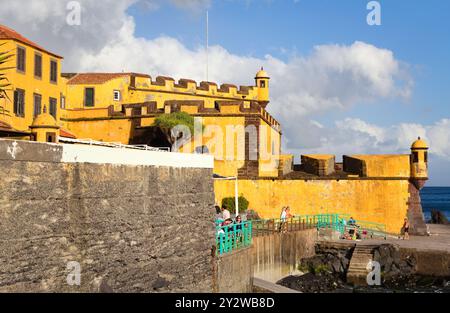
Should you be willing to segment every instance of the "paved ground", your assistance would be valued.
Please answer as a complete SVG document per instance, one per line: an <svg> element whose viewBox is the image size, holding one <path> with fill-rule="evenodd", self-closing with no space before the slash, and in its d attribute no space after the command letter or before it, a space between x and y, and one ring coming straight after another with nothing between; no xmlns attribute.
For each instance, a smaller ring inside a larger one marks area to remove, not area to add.
<svg viewBox="0 0 450 313"><path fill-rule="evenodd" d="M396 244L402 247L409 248L414 248L422 250L440 250L450 252L450 225L428 225L431 236L410 236L410 240L403 240L396 238L389 238L386 240L379 239L358 241L356 245L374 244L391 243ZM352 242L352 241L341 240L339 241L346 242Z"/></svg>

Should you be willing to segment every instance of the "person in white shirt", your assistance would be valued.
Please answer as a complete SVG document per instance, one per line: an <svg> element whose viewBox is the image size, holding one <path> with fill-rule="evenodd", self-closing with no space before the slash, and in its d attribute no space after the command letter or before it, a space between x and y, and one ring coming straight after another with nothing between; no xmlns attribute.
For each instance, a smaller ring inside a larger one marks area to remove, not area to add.
<svg viewBox="0 0 450 313"><path fill-rule="evenodd" d="M223 220L227 220L231 218L231 215L228 209L224 206L223 205L221 209L222 213L222 218Z"/></svg>
<svg viewBox="0 0 450 313"><path fill-rule="evenodd" d="M282 210L280 218L280 222L279 231L281 232L283 231L284 225L286 221L287 213L286 211L286 207L283 207Z"/></svg>

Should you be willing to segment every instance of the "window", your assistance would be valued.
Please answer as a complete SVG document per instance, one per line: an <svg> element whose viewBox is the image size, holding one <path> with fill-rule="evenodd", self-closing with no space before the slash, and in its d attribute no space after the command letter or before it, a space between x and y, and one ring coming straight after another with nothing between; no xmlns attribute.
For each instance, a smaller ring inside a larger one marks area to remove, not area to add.
<svg viewBox="0 0 450 313"><path fill-rule="evenodd" d="M34 117L35 117L42 113L41 112L42 99L41 95L37 94L34 94Z"/></svg>
<svg viewBox="0 0 450 313"><path fill-rule="evenodd" d="M65 100L66 100L64 95L61 93L60 96L60 107L61 109L65 109L66 107L66 105Z"/></svg>
<svg viewBox="0 0 450 313"><path fill-rule="evenodd" d="M93 88L85 88L85 94L84 105L87 107L94 107L95 105L94 96L95 98L95 89Z"/></svg>
<svg viewBox="0 0 450 313"><path fill-rule="evenodd" d="M17 70L21 72L25 73L26 69L26 49L22 47L17 47Z"/></svg>
<svg viewBox="0 0 450 313"><path fill-rule="evenodd" d="M14 92L14 113L17 115L15 116L24 117L25 111L24 112L25 104L25 91L21 89L16 89Z"/></svg>
<svg viewBox="0 0 450 313"><path fill-rule="evenodd" d="M52 132L47 132L46 135L46 141L49 143L55 143L56 141L56 133Z"/></svg>
<svg viewBox="0 0 450 313"><path fill-rule="evenodd" d="M424 160L426 164L428 161L428 152L425 151L424 154Z"/></svg>
<svg viewBox="0 0 450 313"><path fill-rule="evenodd" d="M55 83L57 82L57 78L58 66L57 61L53 60L51 60L50 63L50 81Z"/></svg>
<svg viewBox="0 0 450 313"><path fill-rule="evenodd" d="M53 98L49 98L49 111L50 115L52 115L56 120L57 112L57 99Z"/></svg>
<svg viewBox="0 0 450 313"><path fill-rule="evenodd" d="M261 80L260 83L260 88L266 88L266 82L263 80Z"/></svg>
<svg viewBox="0 0 450 313"><path fill-rule="evenodd" d="M35 54L34 67L34 76L37 78L42 78L42 55L41 55L37 53Z"/></svg>
<svg viewBox="0 0 450 313"><path fill-rule="evenodd" d="M418 163L419 161L419 156L418 152L413 152L413 163Z"/></svg>
<svg viewBox="0 0 450 313"><path fill-rule="evenodd" d="M121 92L118 90L114 90L114 101L120 101L121 99Z"/></svg>

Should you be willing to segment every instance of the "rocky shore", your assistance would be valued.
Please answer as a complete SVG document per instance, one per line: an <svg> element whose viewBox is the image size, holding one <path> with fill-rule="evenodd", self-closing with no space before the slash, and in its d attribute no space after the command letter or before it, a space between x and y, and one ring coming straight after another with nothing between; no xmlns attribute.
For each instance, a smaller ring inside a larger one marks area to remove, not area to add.
<svg viewBox="0 0 450 313"><path fill-rule="evenodd" d="M381 267L381 286L373 287L367 286L355 287L347 282L347 273L355 246L329 247L317 246L315 256L301 260L299 270L306 274L299 276L289 276L279 281L278 284L296 290L307 293L332 293L336 292L340 293L381 292L441 292L450 293L450 277L435 277L419 275L416 272L416 262L415 258L410 256L402 257L398 246L390 244L382 244L374 249L373 254L373 260L379 262Z"/></svg>

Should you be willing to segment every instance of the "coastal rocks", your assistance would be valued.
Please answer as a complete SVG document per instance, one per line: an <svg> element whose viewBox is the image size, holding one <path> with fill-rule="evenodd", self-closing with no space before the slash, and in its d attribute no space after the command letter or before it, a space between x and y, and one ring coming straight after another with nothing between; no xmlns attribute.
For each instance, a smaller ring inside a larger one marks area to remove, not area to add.
<svg viewBox="0 0 450 313"><path fill-rule="evenodd" d="M336 278L332 273L322 272L318 274L308 273L301 276L289 276L276 283L278 284L291 289L301 291L305 293L324 293L333 292L337 290L340 292L349 291L347 292L352 292L351 288L345 285L344 281Z"/></svg>
<svg viewBox="0 0 450 313"><path fill-rule="evenodd" d="M431 274L427 274L420 270L422 262L417 254L400 249L398 245L392 244L382 244L371 249L372 259L380 264L381 286L370 286L363 284L359 286L352 286L347 280L350 262L355 253L355 244L348 244L320 242L316 246L316 255L312 257L301 260L299 269L307 274L300 276L290 276L280 280L277 284L296 290L307 293L331 292L336 293L374 293L430 292L435 293L450 292L450 277L437 277Z"/></svg>
<svg viewBox="0 0 450 313"><path fill-rule="evenodd" d="M444 213L438 210L431 210L431 224L437 224L446 225L450 225L450 221L447 218Z"/></svg>
<svg viewBox="0 0 450 313"><path fill-rule="evenodd" d="M397 245L387 244L381 244L378 248L374 249L373 260L378 262L380 264L382 281L385 284L390 284L396 285L398 281L404 284L407 283L408 277L415 273L417 261L413 256L408 256L402 259L399 247Z"/></svg>
<svg viewBox="0 0 450 313"><path fill-rule="evenodd" d="M301 260L299 269L303 272L308 272L314 274L318 274L329 273L342 279L345 279L346 275L350 262L351 257L353 253L354 247L350 246L329 246L317 244L316 247L316 255L312 257L303 259Z"/></svg>

